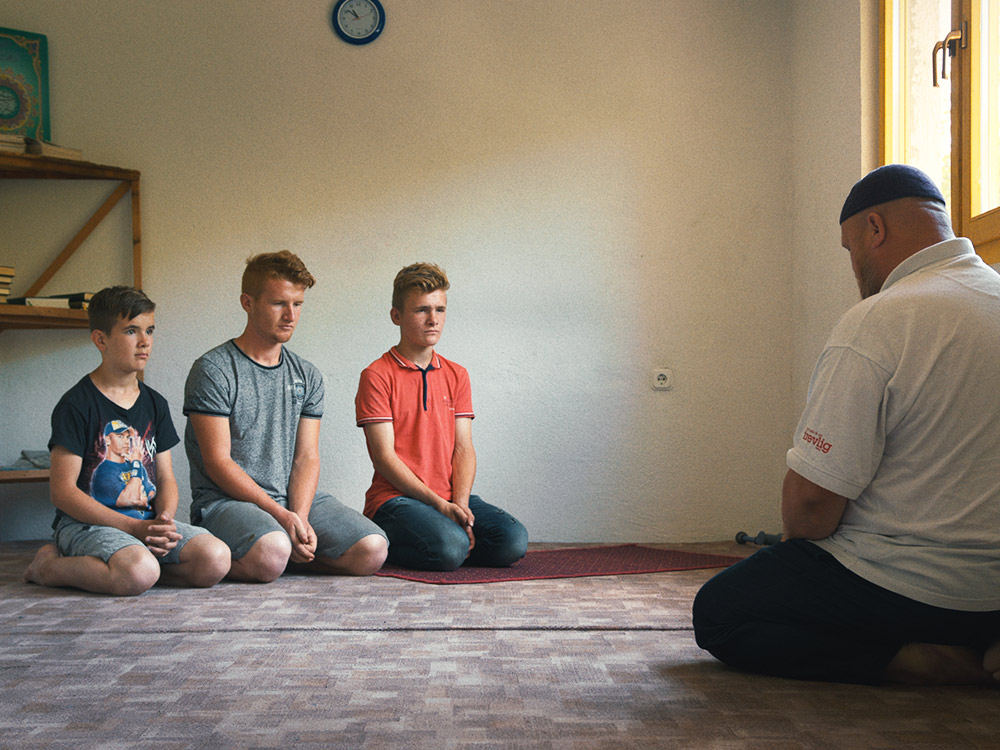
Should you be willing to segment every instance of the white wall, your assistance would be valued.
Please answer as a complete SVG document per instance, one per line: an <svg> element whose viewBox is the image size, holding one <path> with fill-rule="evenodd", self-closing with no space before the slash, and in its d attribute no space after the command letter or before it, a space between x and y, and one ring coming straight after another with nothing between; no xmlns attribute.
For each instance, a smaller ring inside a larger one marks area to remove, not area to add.
<svg viewBox="0 0 1000 750"><path fill-rule="evenodd" d="M824 342L839 317L860 298L846 251L842 248L838 219L843 202L852 185L877 164L877 0L832 0L821 3L793 3L792 68L794 72L793 119L793 193L791 261L793 271L792 304L794 362L792 372L794 412L800 411L805 401L809 377Z"/></svg>
<svg viewBox="0 0 1000 750"><path fill-rule="evenodd" d="M322 484L359 510L371 472L361 431L353 425L353 398L360 370L397 340L388 316L391 281L399 266L419 259L439 262L450 274L449 321L439 352L468 366L473 379L479 493L520 516L536 541L687 541L729 538L738 530L778 529L777 500L787 447L804 391L800 362L814 356L853 282L843 264L812 268L807 260L816 242L839 246L834 217L860 155L858 2L646 0L617 15L596 0L534 4L456 0L387 3L388 27L376 43L360 49L339 42L326 20L333 2L136 2L132 0L0 2L2 24L49 35L54 141L82 148L86 159L142 170L145 289L157 303L157 341L146 381L169 398L179 432L183 381L193 358L243 327L237 298L242 262L250 253L289 248L319 277L291 346L321 367L327 382ZM0 403L15 431L0 431L0 463L10 463L22 447L44 447L56 397L97 362L83 333L0 334ZM102 200L106 187L0 182L0 254L13 253L23 283L40 270L75 220L66 206L84 214ZM128 269L111 248L127 234L127 217L121 212L45 290L51 293L128 280ZM50 513L40 487L0 485L0 538L43 537ZM814 320L799 311L826 282L836 291L820 290L830 308ZM651 391L650 370L673 367L674 391ZM186 508L187 463L180 445L173 455Z"/></svg>

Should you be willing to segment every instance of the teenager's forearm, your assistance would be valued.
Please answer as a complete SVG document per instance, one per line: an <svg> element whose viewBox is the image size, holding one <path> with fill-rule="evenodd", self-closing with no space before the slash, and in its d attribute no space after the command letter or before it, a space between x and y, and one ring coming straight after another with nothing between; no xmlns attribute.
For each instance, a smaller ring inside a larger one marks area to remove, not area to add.
<svg viewBox="0 0 1000 750"><path fill-rule="evenodd" d="M116 528L134 536L140 537L144 530L139 519L126 515L104 505L74 486L70 488L62 488L54 486L51 489L51 501L55 507L81 523L98 526L106 526Z"/></svg>
<svg viewBox="0 0 1000 750"><path fill-rule="evenodd" d="M168 480L162 477L158 477L156 492L152 505L155 511L157 516L166 515L172 519L176 519L176 514L179 503L179 492L176 482L172 477Z"/></svg>
<svg viewBox="0 0 1000 750"><path fill-rule="evenodd" d="M296 459L292 468L287 491L289 509L294 512L302 518L308 518L312 503L315 497L318 485L320 470L320 463L318 458Z"/></svg>
<svg viewBox="0 0 1000 750"><path fill-rule="evenodd" d="M206 472L211 480L229 497L236 500L252 503L277 519L285 509L269 495L233 460L227 459L211 466L206 465Z"/></svg>
<svg viewBox="0 0 1000 750"><path fill-rule="evenodd" d="M59 510L82 523L116 528L139 538L144 534L143 521L119 512L114 508L103 504L77 486L82 462L82 458L57 446L51 451L51 467L49 485L51 502Z"/></svg>
<svg viewBox="0 0 1000 750"><path fill-rule="evenodd" d="M373 463L376 472L404 496L418 500L438 510L449 502L432 490L424 483L416 475L406 464L393 453L392 456L385 456L373 457Z"/></svg>
<svg viewBox="0 0 1000 750"><path fill-rule="evenodd" d="M456 446L452 463L452 501L463 507L468 507L469 497L471 493L475 478L477 465L475 452L473 448L462 449Z"/></svg>

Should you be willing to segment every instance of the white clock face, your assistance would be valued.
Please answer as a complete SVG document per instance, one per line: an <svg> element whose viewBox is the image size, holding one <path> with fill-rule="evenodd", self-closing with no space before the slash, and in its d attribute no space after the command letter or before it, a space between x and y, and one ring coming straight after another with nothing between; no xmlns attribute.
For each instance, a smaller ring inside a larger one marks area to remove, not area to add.
<svg viewBox="0 0 1000 750"><path fill-rule="evenodd" d="M338 23L343 32L354 39L362 39L372 34L379 25L381 19L379 11L375 4L367 0L347 0L340 6L337 17Z"/></svg>

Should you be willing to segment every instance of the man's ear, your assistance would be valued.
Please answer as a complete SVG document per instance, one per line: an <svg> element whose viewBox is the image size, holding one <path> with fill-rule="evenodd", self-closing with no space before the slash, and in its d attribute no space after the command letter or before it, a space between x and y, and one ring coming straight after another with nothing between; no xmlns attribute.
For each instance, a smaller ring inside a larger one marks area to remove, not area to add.
<svg viewBox="0 0 1000 750"><path fill-rule="evenodd" d="M401 312L397 308L393 307L390 310L390 318L393 323L398 326L401 324Z"/></svg>
<svg viewBox="0 0 1000 750"><path fill-rule="evenodd" d="M867 214L865 225L866 233L870 240L869 245L873 248L879 247L886 241L886 227L884 219L882 215L874 211Z"/></svg>
<svg viewBox="0 0 1000 750"><path fill-rule="evenodd" d="M92 341L99 351L104 352L107 348L107 338L105 333L99 329L95 329L90 332L90 336Z"/></svg>
<svg viewBox="0 0 1000 750"><path fill-rule="evenodd" d="M241 293L240 298L240 304L244 311L248 313L250 312L250 308L252 304L252 298L249 294L245 293Z"/></svg>

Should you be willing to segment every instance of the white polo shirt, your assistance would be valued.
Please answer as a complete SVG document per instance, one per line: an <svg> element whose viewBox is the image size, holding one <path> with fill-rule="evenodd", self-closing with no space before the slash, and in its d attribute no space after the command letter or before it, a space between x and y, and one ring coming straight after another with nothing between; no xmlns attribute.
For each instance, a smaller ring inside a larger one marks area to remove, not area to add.
<svg viewBox="0 0 1000 750"><path fill-rule="evenodd" d="M889 276L880 291L849 310L835 327L814 370L805 409L787 455L787 466L814 483L850 499L838 530L818 543L849 569L873 583L920 602L951 609L974 611L1000 610L1000 275L981 260L967 239L957 238L928 247L904 261Z"/></svg>

